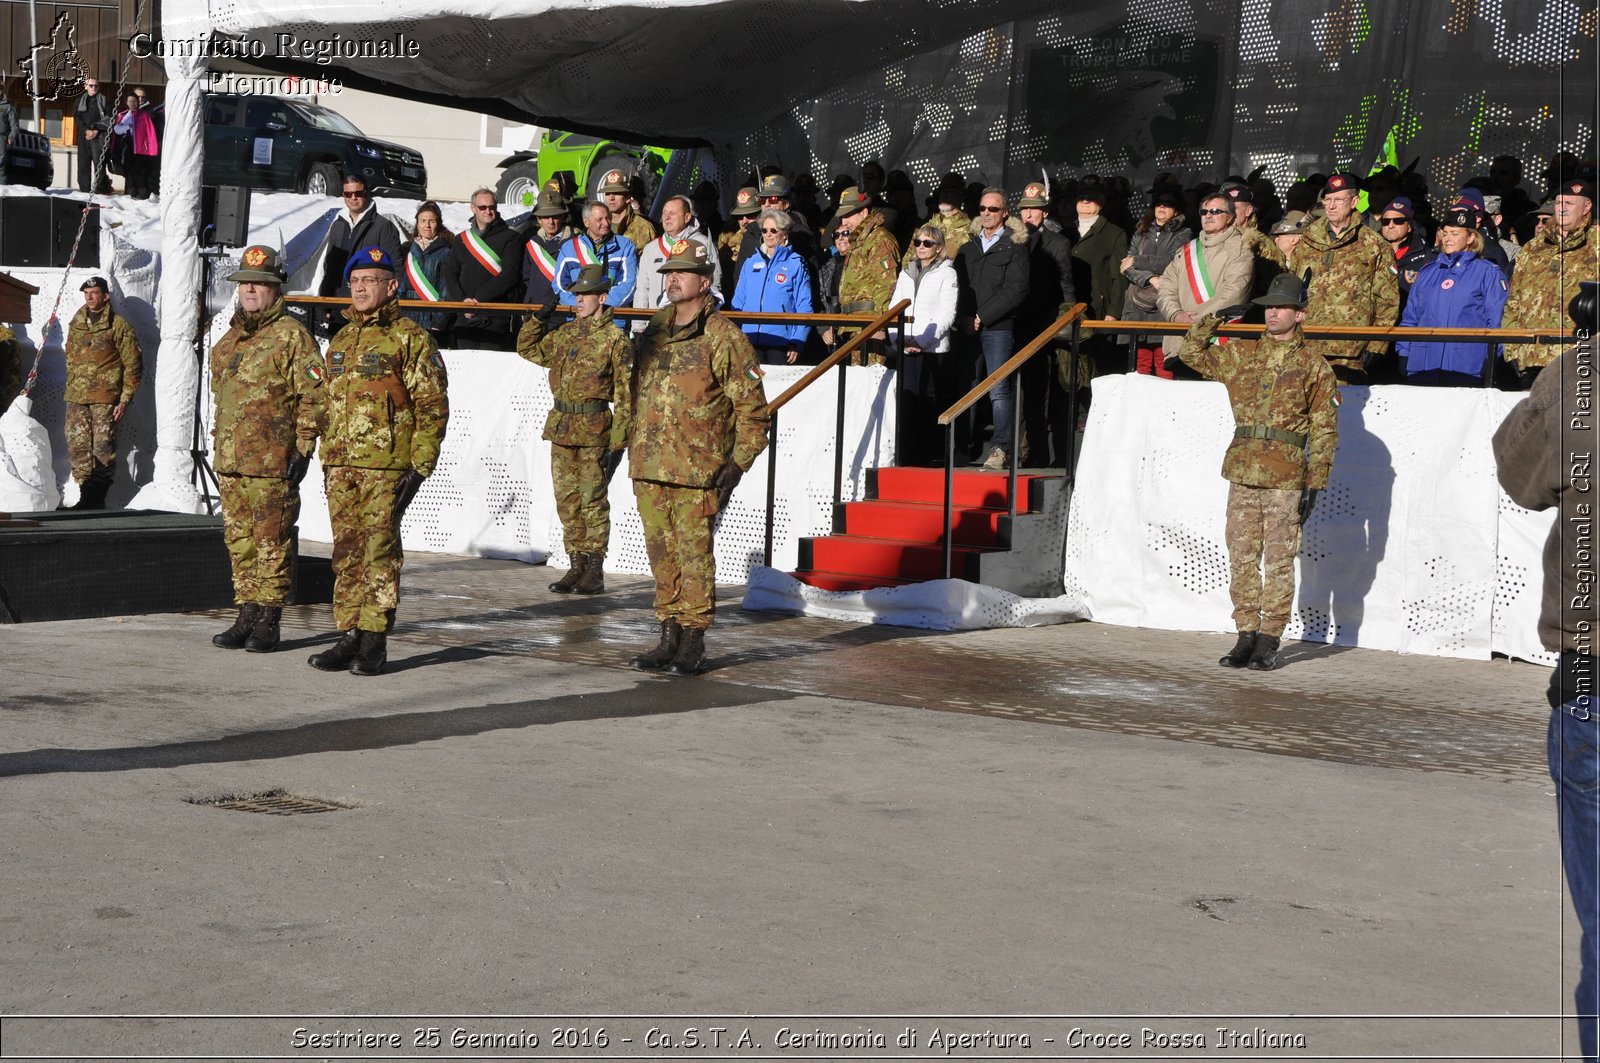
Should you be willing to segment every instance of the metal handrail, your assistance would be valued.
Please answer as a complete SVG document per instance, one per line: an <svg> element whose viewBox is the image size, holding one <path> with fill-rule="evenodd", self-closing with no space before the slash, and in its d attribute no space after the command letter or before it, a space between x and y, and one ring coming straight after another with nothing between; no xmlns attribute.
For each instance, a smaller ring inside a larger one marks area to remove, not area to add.
<svg viewBox="0 0 1600 1063"><path fill-rule="evenodd" d="M780 323L822 325L870 325L879 320L871 314L815 313L809 314L720 310L721 315L735 323ZM426 310L485 311L512 313L536 312L544 308L544 303L470 303L459 301L432 301L409 299L395 300L400 307ZM317 296L285 292L283 298L286 303L346 308L350 306L349 297ZM612 307L613 316L629 319L649 319L661 308Z"/></svg>
<svg viewBox="0 0 1600 1063"><path fill-rule="evenodd" d="M859 331L774 399L768 402L769 422L768 469L766 498L764 564L770 567L772 563L775 509L776 471L778 449L779 411L823 375L857 350L911 305L910 299L902 299L880 314L869 318ZM846 375L842 366L839 373L836 408L833 504L837 506L842 493L844 403L846 392Z"/></svg>
<svg viewBox="0 0 1600 1063"><path fill-rule="evenodd" d="M942 533L943 577L949 579L952 573L954 530L953 526L954 420L1016 371L1056 338L1062 329L1072 328L1073 372L1074 381L1079 327L1088 307L1083 303L1076 303L1041 333L938 416L937 423L945 428L944 524ZM1021 401L1013 401L1012 412L1010 461L1007 479L1007 503L1009 515L1015 517L1017 513L1016 486L1020 428ZM995 424L994 432L1001 432L1001 425ZM1076 388L1071 397L1075 408Z"/></svg>
<svg viewBox="0 0 1600 1063"><path fill-rule="evenodd" d="M1351 326L1302 324L1301 331L1307 340L1334 339L1438 340L1443 341L1555 344L1576 342L1574 337L1560 329L1510 329L1426 328L1414 326ZM1183 336L1192 327L1191 323L1096 319L1083 321L1081 327L1085 332L1120 333L1144 333ZM1227 337L1259 338L1266 330L1262 324L1231 324L1221 326L1216 334Z"/></svg>

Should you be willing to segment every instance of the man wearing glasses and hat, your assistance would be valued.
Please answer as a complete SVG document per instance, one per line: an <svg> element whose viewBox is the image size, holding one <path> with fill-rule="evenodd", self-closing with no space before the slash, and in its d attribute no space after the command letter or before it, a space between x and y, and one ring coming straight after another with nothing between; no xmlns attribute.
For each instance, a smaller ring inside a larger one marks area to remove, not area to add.
<svg viewBox="0 0 1600 1063"><path fill-rule="evenodd" d="M1319 491L1327 487L1337 443L1338 384L1326 361L1308 351L1300 329L1305 303L1299 278L1287 273L1276 276L1267 293L1252 302L1265 308L1266 333L1260 341L1215 338L1222 322L1243 315L1238 307L1202 317L1185 335L1178 359L1200 374L1226 385L1236 427L1221 473L1230 484L1225 532L1231 571L1230 593L1238 636L1235 646L1218 661L1224 667L1271 670L1277 667L1280 641L1294 597L1294 564L1301 542L1301 528L1313 508Z"/></svg>
<svg viewBox="0 0 1600 1063"><path fill-rule="evenodd" d="M1581 178L1569 178L1557 186L1551 221L1519 251L1501 326L1508 329L1567 329L1572 327L1565 310L1582 282L1600 280L1600 231L1594 222L1594 185ZM1505 344L1505 359L1529 379L1561 352L1559 345Z"/></svg>
<svg viewBox="0 0 1600 1063"><path fill-rule="evenodd" d="M291 543L300 508L299 486L307 471L326 417L324 360L308 330L286 312L280 293L286 276L278 251L258 244L243 250L240 269L227 278L238 285L238 306L227 332L210 351L210 378L214 396L213 467L217 475L238 614L232 626L212 638L214 646L268 653L279 643L281 611L290 589Z"/></svg>
<svg viewBox="0 0 1600 1063"><path fill-rule="evenodd" d="M108 281L96 275L79 286L85 301L69 323L65 352L66 370L66 437L74 479L81 489L74 509L101 509L114 480L117 428L142 380L142 353L132 326L111 308Z"/></svg>
<svg viewBox="0 0 1600 1063"><path fill-rule="evenodd" d="M445 364L431 335L402 313L396 302L399 288L394 261L385 249L371 245L350 256L345 278L351 293L351 307L343 313L348 323L331 339L326 356L328 416L321 449L326 495L333 533L334 619L341 636L334 646L308 658L314 669L378 676L387 661L386 636L393 624L399 597L399 574L403 559L399 528L405 511L436 464L449 418Z"/></svg>
<svg viewBox="0 0 1600 1063"><path fill-rule="evenodd" d="M1308 225L1287 266L1296 277L1310 276L1305 318L1315 325L1392 326L1399 317L1399 294L1396 263L1390 246L1362 222L1356 206L1360 188L1358 179L1351 173L1336 173L1326 181L1323 198L1324 215ZM1313 350L1325 357L1340 382L1366 384L1370 364L1387 351L1384 341L1344 340L1319 340L1310 344Z"/></svg>
<svg viewBox="0 0 1600 1063"><path fill-rule="evenodd" d="M880 313L888 308L898 274L900 250L884 221L884 214L871 206L870 197L859 188L850 187L841 194L835 216L838 232L849 233L849 243L839 282L840 312L846 314ZM869 339L852 357L852 364L882 364L885 360L883 341L885 334L880 332ZM836 330L841 343L852 336L860 329L849 327ZM830 330L824 330L824 340L831 343Z"/></svg>
<svg viewBox="0 0 1600 1063"><path fill-rule="evenodd" d="M534 211L535 229L526 239L523 273L527 283L523 302L543 306L559 300L557 272L563 244L575 235L567 220L569 216L569 204L554 180L540 192Z"/></svg>
<svg viewBox="0 0 1600 1063"><path fill-rule="evenodd" d="M602 199L611 217L611 231L633 243L636 253L642 253L651 240L656 238L657 230L649 220L634 211L631 202L632 190L628 179L621 170L611 170L603 176L599 191Z"/></svg>
<svg viewBox="0 0 1600 1063"><path fill-rule="evenodd" d="M1395 262L1400 305L1403 310L1411 288L1422 268L1432 261L1437 252L1415 229L1415 212L1411 198L1397 195L1380 212L1378 219L1380 235L1390 246Z"/></svg>
<svg viewBox="0 0 1600 1063"><path fill-rule="evenodd" d="M758 240L747 244L745 238L746 232L756 228L753 223L760 212L758 189L752 185L738 189L730 214L737 226L720 234L717 239L716 247L725 297L730 298L745 259L759 244Z"/></svg>
<svg viewBox="0 0 1600 1063"><path fill-rule="evenodd" d="M789 246L804 258L809 269L815 270L817 251L816 236L805 216L793 208L790 181L781 174L770 174L762 178L757 193L758 208L763 209L779 209L789 214L792 223L788 233ZM759 248L761 241L758 228L753 226L744 231L737 258L741 270L744 261Z"/></svg>

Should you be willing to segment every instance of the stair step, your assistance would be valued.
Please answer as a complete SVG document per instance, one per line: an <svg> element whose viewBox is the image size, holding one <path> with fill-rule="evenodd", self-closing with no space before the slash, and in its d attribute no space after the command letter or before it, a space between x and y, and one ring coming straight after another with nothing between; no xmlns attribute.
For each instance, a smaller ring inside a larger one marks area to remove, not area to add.
<svg viewBox="0 0 1600 1063"><path fill-rule="evenodd" d="M942 502L922 502L879 500L843 503L842 530L846 534L884 539L893 539L937 545L943 536L944 518ZM951 525L955 530L955 541L958 545L995 548L1000 542L1000 521L1009 515L1004 508L957 506L952 509Z"/></svg>
<svg viewBox="0 0 1600 1063"><path fill-rule="evenodd" d="M902 466L898 467L880 467L874 471L872 498L885 501L942 502L944 495L944 469ZM956 469L953 476L952 489L953 505L965 507L1006 508L1007 474L1003 471ZM1050 478L1042 474L1019 473L1017 479L1018 511L1027 511L1030 495L1029 481Z"/></svg>
<svg viewBox="0 0 1600 1063"><path fill-rule="evenodd" d="M870 576L854 573L844 573L828 571L808 570L792 573L793 577L803 583L828 591L861 591L884 587L909 585L920 581L880 576Z"/></svg>
<svg viewBox="0 0 1600 1063"><path fill-rule="evenodd" d="M940 545L853 535L833 535L812 539L802 548L801 557L809 570L887 577L911 581L943 578L943 553ZM952 550L952 576L967 578L970 566L980 549L958 546Z"/></svg>

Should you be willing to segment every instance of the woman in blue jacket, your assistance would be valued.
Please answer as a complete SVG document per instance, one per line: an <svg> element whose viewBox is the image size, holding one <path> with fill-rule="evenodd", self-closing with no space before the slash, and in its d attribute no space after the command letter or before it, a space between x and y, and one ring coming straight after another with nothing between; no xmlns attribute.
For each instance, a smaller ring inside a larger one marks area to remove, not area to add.
<svg viewBox="0 0 1600 1063"><path fill-rule="evenodd" d="M1473 208L1457 206L1446 216L1438 234L1439 255L1421 270L1412 284L1400 325L1414 327L1449 328L1499 328L1508 291L1505 275L1495 264L1479 256L1484 246ZM1396 349L1404 364L1407 384L1441 386L1482 386L1487 347L1476 343L1448 343L1422 340L1397 342Z"/></svg>
<svg viewBox="0 0 1600 1063"><path fill-rule="evenodd" d="M746 258L739 275L731 307L734 311L811 314L813 306L810 274L805 260L788 245L788 234L792 221L787 211L769 208L762 211L758 219L761 241L757 252ZM743 327L763 364L795 364L805 344L811 327L803 324L745 323Z"/></svg>

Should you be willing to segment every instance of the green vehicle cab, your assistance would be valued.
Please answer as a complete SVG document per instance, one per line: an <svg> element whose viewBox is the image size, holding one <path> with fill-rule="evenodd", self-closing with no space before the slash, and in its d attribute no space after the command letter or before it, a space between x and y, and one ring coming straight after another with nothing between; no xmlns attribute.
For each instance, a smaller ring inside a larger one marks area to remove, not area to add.
<svg viewBox="0 0 1600 1063"><path fill-rule="evenodd" d="M603 176L614 169L642 179L647 199L659 182L672 155L672 149L628 144L620 141L571 132L544 131L537 151L518 152L497 164L503 169L496 191L504 215L509 217L530 210L535 204L539 189L564 174L571 174L570 185L574 195L593 200Z"/></svg>

